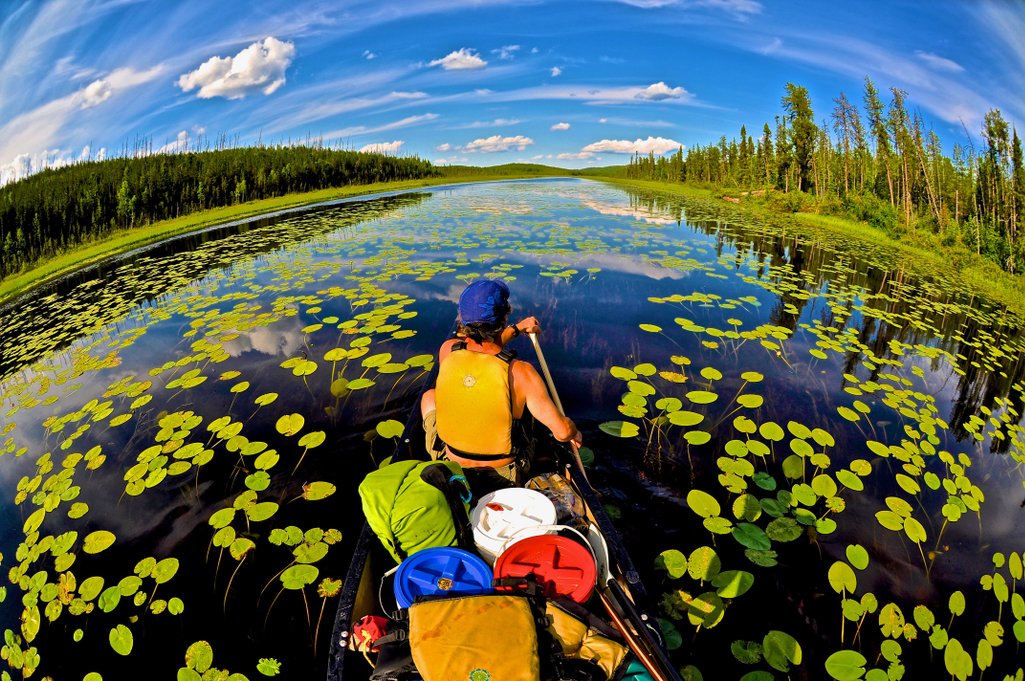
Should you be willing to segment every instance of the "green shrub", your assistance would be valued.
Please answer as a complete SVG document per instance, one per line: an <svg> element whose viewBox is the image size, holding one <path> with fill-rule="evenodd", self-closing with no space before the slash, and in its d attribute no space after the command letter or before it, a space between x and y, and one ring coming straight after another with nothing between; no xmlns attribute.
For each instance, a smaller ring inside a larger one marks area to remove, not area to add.
<svg viewBox="0 0 1025 681"><path fill-rule="evenodd" d="M904 233L896 209L887 202L872 194L850 195L844 198L843 203L848 216L857 220L863 221L893 237L897 237Z"/></svg>

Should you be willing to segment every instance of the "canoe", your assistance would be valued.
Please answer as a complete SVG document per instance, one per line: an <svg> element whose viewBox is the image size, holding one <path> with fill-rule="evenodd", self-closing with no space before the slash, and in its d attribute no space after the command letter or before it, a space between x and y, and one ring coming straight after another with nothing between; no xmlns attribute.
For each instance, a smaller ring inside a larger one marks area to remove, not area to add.
<svg viewBox="0 0 1025 681"><path fill-rule="evenodd" d="M606 630L617 636L619 642L627 646L655 681L683 681L669 658L645 588L621 537L608 516L595 489L590 485L573 452L565 444L556 442L542 425L530 423L529 435L533 438L534 460L531 476L546 470L557 472L582 502L588 534L580 543L587 545L597 564L597 582L586 605L591 614L607 624ZM368 524L364 523L356 544L339 599L333 627L327 674L328 681L365 681L372 673L370 657L356 649L352 626L365 615L390 615L382 581L386 572L395 566L395 562L385 550ZM392 460L427 460L418 399L410 414ZM399 678L419 679L415 672Z"/></svg>

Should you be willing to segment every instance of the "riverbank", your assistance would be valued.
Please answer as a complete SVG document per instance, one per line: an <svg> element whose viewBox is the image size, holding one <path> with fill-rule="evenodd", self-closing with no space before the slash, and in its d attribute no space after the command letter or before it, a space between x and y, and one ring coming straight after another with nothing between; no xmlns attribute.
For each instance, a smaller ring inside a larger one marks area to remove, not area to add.
<svg viewBox="0 0 1025 681"><path fill-rule="evenodd" d="M36 286L98 261L178 235L233 221L333 200L391 191L398 191L461 183L563 176L582 176L623 187L644 190L697 203L727 218L731 216L779 222L800 235L813 239L829 236L855 243L854 247L869 246L891 250L899 255L901 266L920 276L947 278L1025 318L1025 279L1005 272L991 262L963 249L947 248L941 251L918 247L905 241L899 241L867 223L838 217L807 213L786 213L770 208L763 198L746 195L723 197L722 191L682 184L632 179L566 170L561 176L557 168L524 165L493 168L450 168L453 174L432 178L340 187L287 195L212 209L134 229L121 231L102 240L92 242L50 259L32 269L0 282L0 304Z"/></svg>
<svg viewBox="0 0 1025 681"><path fill-rule="evenodd" d="M973 292L1025 319L1025 277L1010 274L1000 269L996 264L962 248L946 247L936 250L931 242L928 249L915 244L913 239L897 240L870 224L840 217L810 213L788 213L771 209L764 198L740 193L723 195L722 191L681 184L634 179L594 177L602 181L626 188L630 187L682 199L708 207L728 220L730 216L748 217L780 224L800 235L810 239L827 237L840 238L848 242L851 250L870 247L892 251L899 260L901 267L918 276L929 278L942 278Z"/></svg>
<svg viewBox="0 0 1025 681"><path fill-rule="evenodd" d="M109 257L164 240L171 237L242 219L339 199L384 192L408 190L449 184L530 178L540 176L535 170L514 173L504 170L488 173L486 168L477 174L463 173L432 178L340 187L293 194L210 209L132 229L119 231L103 239L89 242L40 263L31 269L0 281L0 304L32 288Z"/></svg>

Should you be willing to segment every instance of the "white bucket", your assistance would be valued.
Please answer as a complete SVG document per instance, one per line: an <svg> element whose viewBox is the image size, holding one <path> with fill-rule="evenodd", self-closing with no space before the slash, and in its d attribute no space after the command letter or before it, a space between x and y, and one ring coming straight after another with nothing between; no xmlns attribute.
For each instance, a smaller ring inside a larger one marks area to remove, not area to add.
<svg viewBox="0 0 1025 681"><path fill-rule="evenodd" d="M540 492L524 488L504 488L486 495L479 500L471 515L474 541L479 553L488 563L493 565L497 557L514 536L518 539L552 532L549 526L555 525L557 515L555 506L551 500Z"/></svg>

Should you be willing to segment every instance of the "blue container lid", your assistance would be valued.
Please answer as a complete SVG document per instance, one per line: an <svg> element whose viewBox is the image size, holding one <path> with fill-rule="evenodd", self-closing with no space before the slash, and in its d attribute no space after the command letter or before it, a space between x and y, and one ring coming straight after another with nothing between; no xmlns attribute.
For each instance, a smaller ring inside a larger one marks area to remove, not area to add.
<svg viewBox="0 0 1025 681"><path fill-rule="evenodd" d="M447 595L472 595L492 592L493 569L480 557L467 551L451 547L436 547L422 550L408 557L400 564L394 580L394 591L398 607L408 608L418 596Z"/></svg>

